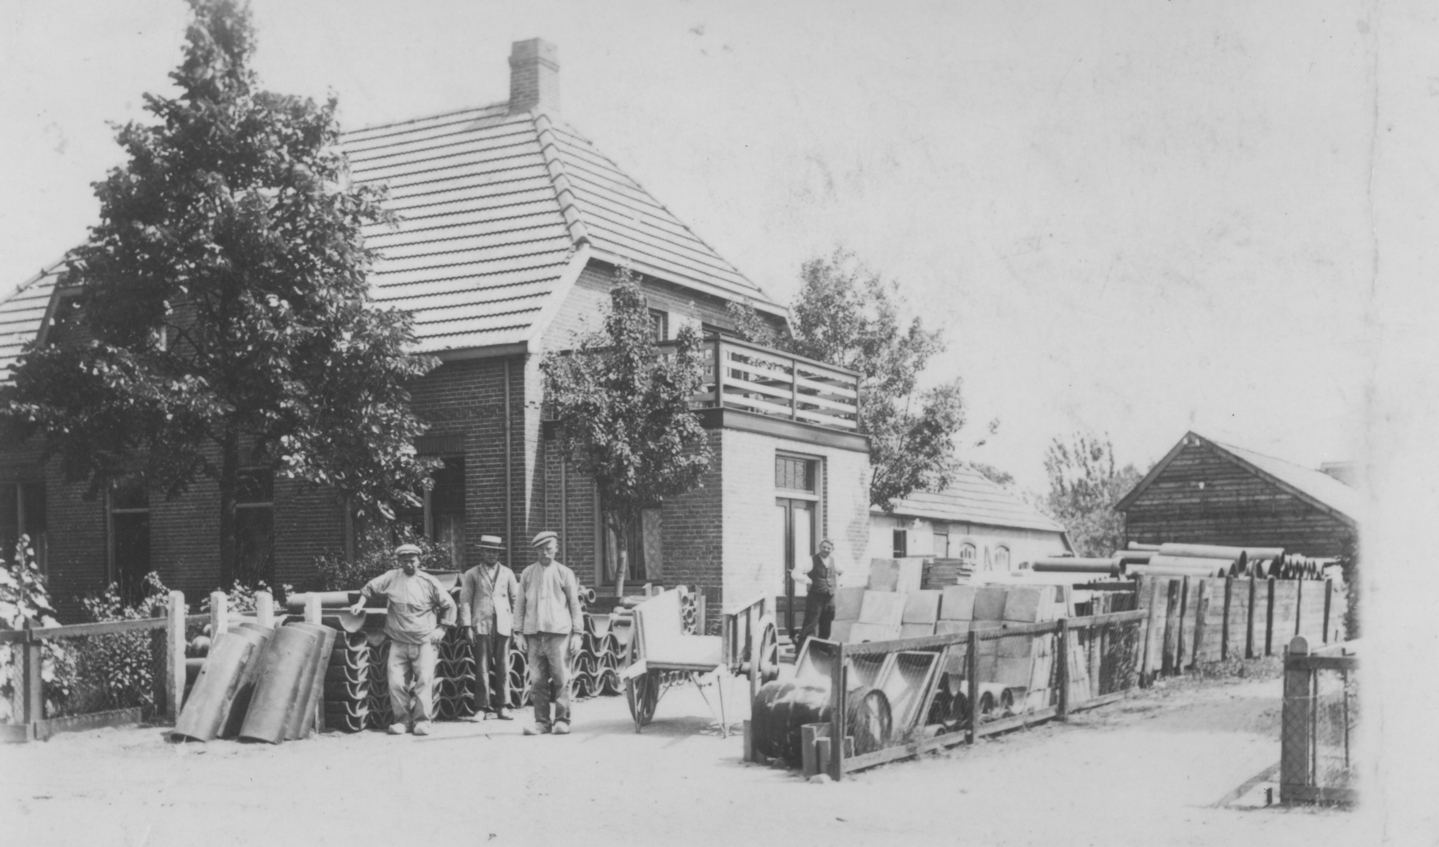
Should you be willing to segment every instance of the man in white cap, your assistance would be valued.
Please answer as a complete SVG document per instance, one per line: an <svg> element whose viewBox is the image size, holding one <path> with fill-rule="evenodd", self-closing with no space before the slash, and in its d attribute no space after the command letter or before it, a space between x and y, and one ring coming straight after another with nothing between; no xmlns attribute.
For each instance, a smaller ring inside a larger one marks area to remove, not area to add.
<svg viewBox="0 0 1439 847"><path fill-rule="evenodd" d="M360 592L360 599L350 610L355 614L363 614L367 599L382 594L388 601L384 631L390 642L387 668L392 714L389 734L402 735L413 725L414 735L428 735L434 714L433 699L434 675L439 643L456 620L456 605L436 578L417 569L422 550L414 544L403 544L394 550L399 565L367 583ZM411 715L409 689L415 687L415 713Z"/></svg>
<svg viewBox="0 0 1439 847"><path fill-rule="evenodd" d="M517 604L518 582L512 570L499 561L503 545L500 536L482 535L479 542L481 564L467 571L461 578L459 609L461 625L465 627L476 658L476 714L473 720L481 720L492 715L502 720L511 720L507 710L510 695L508 665L508 656L512 630L514 608Z"/></svg>
<svg viewBox="0 0 1439 847"><path fill-rule="evenodd" d="M520 589L515 614L516 639L528 658L529 684L535 722L524 729L526 735L570 733L569 663L579 652L583 631L583 621L577 580L572 570L555 559L559 538L553 531L542 531L531 541L538 560L525 568L520 578ZM556 699L553 720L550 709L551 684L555 685Z"/></svg>

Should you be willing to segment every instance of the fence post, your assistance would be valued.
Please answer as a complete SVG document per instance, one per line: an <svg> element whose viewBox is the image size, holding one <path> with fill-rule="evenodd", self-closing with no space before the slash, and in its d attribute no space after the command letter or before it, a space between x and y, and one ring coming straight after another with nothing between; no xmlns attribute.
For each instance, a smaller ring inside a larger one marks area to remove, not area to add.
<svg viewBox="0 0 1439 847"><path fill-rule="evenodd" d="M1294 786L1308 786L1312 784L1310 772L1312 701L1310 695L1312 673L1305 662L1310 652L1307 640L1301 636L1295 636L1290 643L1284 660L1285 664L1281 733L1281 757L1280 780L1281 799L1284 799L1285 789Z"/></svg>
<svg viewBox="0 0 1439 847"><path fill-rule="evenodd" d="M1059 671L1059 685L1057 711L1058 720L1067 720L1069 701L1069 693L1070 679L1069 666L1068 619L1063 617L1058 620L1057 636L1058 640L1057 659Z"/></svg>
<svg viewBox="0 0 1439 847"><path fill-rule="evenodd" d="M1330 642L1331 622L1331 610L1333 594L1333 586L1332 579L1325 579L1325 590L1323 620L1322 642L1326 644Z"/></svg>
<svg viewBox="0 0 1439 847"><path fill-rule="evenodd" d="M977 734L979 686L978 679L978 640L972 628L967 635L966 660L966 671L969 723L966 742L971 745L975 742Z"/></svg>
<svg viewBox="0 0 1439 847"><path fill-rule="evenodd" d="M1295 580L1296 584L1295 625L1294 636L1302 635L1302 620L1303 586L1305 581L1302 577Z"/></svg>
<svg viewBox="0 0 1439 847"><path fill-rule="evenodd" d="M1270 575L1267 580L1266 628L1264 652L1266 656L1272 655L1272 648L1274 625L1274 615L1276 578Z"/></svg>
<svg viewBox="0 0 1439 847"><path fill-rule="evenodd" d="M311 592L307 597L304 609L304 622L318 626L321 625L322 613L322 608L320 598L317 593Z"/></svg>
<svg viewBox="0 0 1439 847"><path fill-rule="evenodd" d="M1136 586L1136 598L1142 598L1142 586L1148 583L1151 587L1148 612L1143 640L1143 650L1140 667L1140 686L1148 686L1152 667L1151 656L1157 612L1157 590L1151 578L1140 577Z"/></svg>
<svg viewBox="0 0 1439 847"><path fill-rule="evenodd" d="M228 630L228 598L224 592L215 591L210 594L210 613L211 641L212 647Z"/></svg>
<svg viewBox="0 0 1439 847"><path fill-rule="evenodd" d="M1223 609L1221 638L1221 661L1227 660L1229 656L1230 642L1230 614L1232 598L1232 577L1224 577L1224 588Z"/></svg>
<svg viewBox="0 0 1439 847"><path fill-rule="evenodd" d="M1175 652L1178 626L1176 621L1180 583L1178 579L1172 578L1167 580L1166 619L1163 637L1161 670L1164 675L1170 675L1176 672Z"/></svg>
<svg viewBox="0 0 1439 847"><path fill-rule="evenodd" d="M1255 578L1251 575L1248 580L1248 597L1246 611L1246 625L1245 658L1250 659L1256 658L1254 646L1254 610L1256 598L1256 588L1257 584Z"/></svg>
<svg viewBox="0 0 1439 847"><path fill-rule="evenodd" d="M845 748L846 696L844 675L845 665L845 645L841 642L837 647L835 661L831 671L831 679L833 706L831 720L829 767L831 778L836 781L842 780Z"/></svg>
<svg viewBox="0 0 1439 847"><path fill-rule="evenodd" d="M185 648L186 606L183 592L173 589L169 595L166 635L165 662L165 719L172 724L177 720L183 701L185 678Z"/></svg>
<svg viewBox="0 0 1439 847"><path fill-rule="evenodd" d="M1193 651L1192 666L1197 668L1201 660L1204 642L1207 631L1207 612L1209 605L1209 580L1201 577L1198 584L1195 612L1195 629Z"/></svg>
<svg viewBox="0 0 1439 847"><path fill-rule="evenodd" d="M36 621L27 618L24 622L24 640L21 644L22 684L23 691L22 706L22 723L31 725L29 729L33 736L34 729L33 725L45 719L42 668L43 670L43 642L34 636L34 630L39 628Z"/></svg>
<svg viewBox="0 0 1439 847"><path fill-rule="evenodd" d="M274 606L273 595L268 591L258 591L255 596L257 624L268 627L274 627Z"/></svg>
<svg viewBox="0 0 1439 847"><path fill-rule="evenodd" d="M1177 674L1183 672L1186 643L1183 626L1186 613L1188 609L1188 601L1190 590L1190 577L1186 576L1182 578L1180 593L1179 614L1176 624L1177 636L1175 670Z"/></svg>

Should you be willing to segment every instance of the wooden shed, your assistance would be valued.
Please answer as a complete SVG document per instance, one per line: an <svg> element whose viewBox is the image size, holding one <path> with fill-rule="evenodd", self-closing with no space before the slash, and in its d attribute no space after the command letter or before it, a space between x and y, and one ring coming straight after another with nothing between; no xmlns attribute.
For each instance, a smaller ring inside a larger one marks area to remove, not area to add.
<svg viewBox="0 0 1439 847"><path fill-rule="evenodd" d="M1226 444L1189 432L1115 507L1126 515L1126 540L1147 543L1186 542L1244 546L1277 546L1312 557L1332 557L1340 554L1344 537L1358 534L1363 497L1360 491L1330 474Z"/></svg>

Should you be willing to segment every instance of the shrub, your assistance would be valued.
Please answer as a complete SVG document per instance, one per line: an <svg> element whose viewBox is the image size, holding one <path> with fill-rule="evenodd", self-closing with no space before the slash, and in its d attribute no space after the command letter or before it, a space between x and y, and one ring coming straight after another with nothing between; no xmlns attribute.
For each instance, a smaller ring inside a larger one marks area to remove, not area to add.
<svg viewBox="0 0 1439 847"><path fill-rule="evenodd" d="M58 626L48 594L48 587L38 567L28 536L23 535L18 539L12 561L0 561L0 629L11 630L23 629L28 620L46 628ZM68 649L56 642L46 642L43 649L41 671L46 714L54 714L61 709L70 695L69 686L73 673L73 661ZM12 711L20 685L21 659L19 645L0 644L0 719L10 723L14 718Z"/></svg>
<svg viewBox="0 0 1439 847"><path fill-rule="evenodd" d="M392 552L395 547L406 543L415 544L422 549L420 567L429 570L454 570L448 549L425 537L406 524L368 524L358 530L355 541L355 557L348 560L342 551L329 550L315 558L316 591L357 591L371 579L397 566Z"/></svg>
<svg viewBox="0 0 1439 847"><path fill-rule="evenodd" d="M155 668L154 659L157 640L164 638L162 631L107 634L72 639L74 660L69 686L74 694L64 708L67 714L83 714L112 709L140 706L143 716L150 717L154 710ZM142 581L142 596L137 602L127 603L114 582L103 592L88 595L81 599L82 617L88 622L137 620L161 617L166 614L169 590L152 570Z"/></svg>

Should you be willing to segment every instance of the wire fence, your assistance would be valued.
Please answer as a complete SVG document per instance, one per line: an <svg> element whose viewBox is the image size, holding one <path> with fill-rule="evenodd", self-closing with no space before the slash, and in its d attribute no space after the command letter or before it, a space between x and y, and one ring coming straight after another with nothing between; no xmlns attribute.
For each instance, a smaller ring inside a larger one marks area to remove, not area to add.
<svg viewBox="0 0 1439 847"><path fill-rule="evenodd" d="M1349 642L1312 649L1305 637L1294 637L1286 653L1281 745L1280 792L1284 802L1354 802L1357 798L1357 763L1352 740L1359 718L1359 699L1358 642Z"/></svg>

